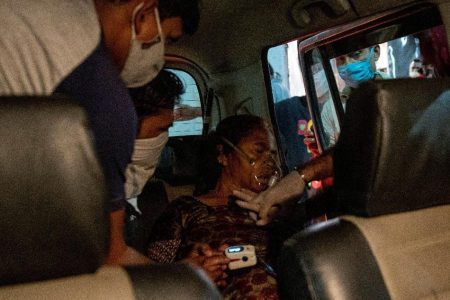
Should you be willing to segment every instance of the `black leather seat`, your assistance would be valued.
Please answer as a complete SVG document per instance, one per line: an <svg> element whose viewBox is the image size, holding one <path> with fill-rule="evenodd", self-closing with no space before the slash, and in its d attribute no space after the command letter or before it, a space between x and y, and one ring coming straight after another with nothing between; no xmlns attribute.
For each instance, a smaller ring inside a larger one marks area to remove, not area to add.
<svg viewBox="0 0 450 300"><path fill-rule="evenodd" d="M311 227L293 236L285 243L280 260L280 293L286 299L450 299L450 132L448 125L450 118L450 79L412 80L390 80L366 83L356 90L349 101L341 135L334 153L336 208L341 217Z"/></svg>
<svg viewBox="0 0 450 300"><path fill-rule="evenodd" d="M109 247L109 224L108 197L102 172L93 148L87 120L83 109L63 97L40 98L13 97L0 99L0 134L2 141L0 148L0 210L2 214L0 221L0 254L0 299L99 299L220 299L220 294L203 273L186 265L163 265L124 267L102 266Z"/></svg>

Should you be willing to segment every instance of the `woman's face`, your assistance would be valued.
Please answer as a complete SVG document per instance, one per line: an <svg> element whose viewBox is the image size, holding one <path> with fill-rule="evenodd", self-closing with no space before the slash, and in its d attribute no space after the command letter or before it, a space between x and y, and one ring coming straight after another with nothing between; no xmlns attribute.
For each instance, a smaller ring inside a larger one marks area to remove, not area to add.
<svg viewBox="0 0 450 300"><path fill-rule="evenodd" d="M227 164L224 170L238 188L245 188L257 192L265 190L268 186L269 180L276 169L276 164L274 158L276 154L276 150L273 136L264 128L254 130L247 136L241 139L241 141L236 145L243 153L235 150L227 155Z"/></svg>

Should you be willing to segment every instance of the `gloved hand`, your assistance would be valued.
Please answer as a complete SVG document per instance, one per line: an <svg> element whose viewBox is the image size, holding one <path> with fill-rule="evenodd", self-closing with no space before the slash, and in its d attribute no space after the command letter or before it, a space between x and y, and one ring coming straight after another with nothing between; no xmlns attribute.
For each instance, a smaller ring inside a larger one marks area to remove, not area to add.
<svg viewBox="0 0 450 300"><path fill-rule="evenodd" d="M268 224L274 216L277 209L276 206L284 203L291 199L301 195L304 191L305 187L305 183L300 174L296 171L292 171L271 188L258 194L252 192L247 190L234 190L233 194L241 200L236 200L236 204L243 208L253 211L259 215L259 218L255 224L262 226Z"/></svg>

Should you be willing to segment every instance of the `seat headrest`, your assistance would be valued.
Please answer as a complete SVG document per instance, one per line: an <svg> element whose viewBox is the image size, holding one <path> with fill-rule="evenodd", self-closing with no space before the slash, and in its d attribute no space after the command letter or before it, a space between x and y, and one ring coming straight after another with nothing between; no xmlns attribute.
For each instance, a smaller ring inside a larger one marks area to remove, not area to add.
<svg viewBox="0 0 450 300"><path fill-rule="evenodd" d="M60 97L1 97L0 102L0 136L2 140L0 148L0 228L1 235L0 252L2 256L0 263L0 285L33 281L85 273L94 272L103 262L109 248L109 214L107 208L108 194L106 190L102 171L97 159L84 110L67 99Z"/></svg>
<svg viewBox="0 0 450 300"><path fill-rule="evenodd" d="M365 216L372 216L420 209L450 202L450 132L449 128L450 114L450 79L431 79L427 80L411 79L387 80L364 83L354 92L348 101L346 114L340 137L334 153L335 186L338 198L338 204L343 213Z"/></svg>

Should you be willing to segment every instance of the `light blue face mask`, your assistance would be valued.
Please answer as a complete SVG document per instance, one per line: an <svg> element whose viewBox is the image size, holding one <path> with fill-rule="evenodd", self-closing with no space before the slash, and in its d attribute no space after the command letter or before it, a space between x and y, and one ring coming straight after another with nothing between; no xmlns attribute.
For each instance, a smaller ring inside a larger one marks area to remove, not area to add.
<svg viewBox="0 0 450 300"><path fill-rule="evenodd" d="M372 47L366 59L361 61L354 62L343 66L339 66L338 69L340 77L344 80L347 85L354 88L358 86L358 84L364 81L370 80L375 77L375 70L373 70L371 63L372 58L374 54L374 47Z"/></svg>

